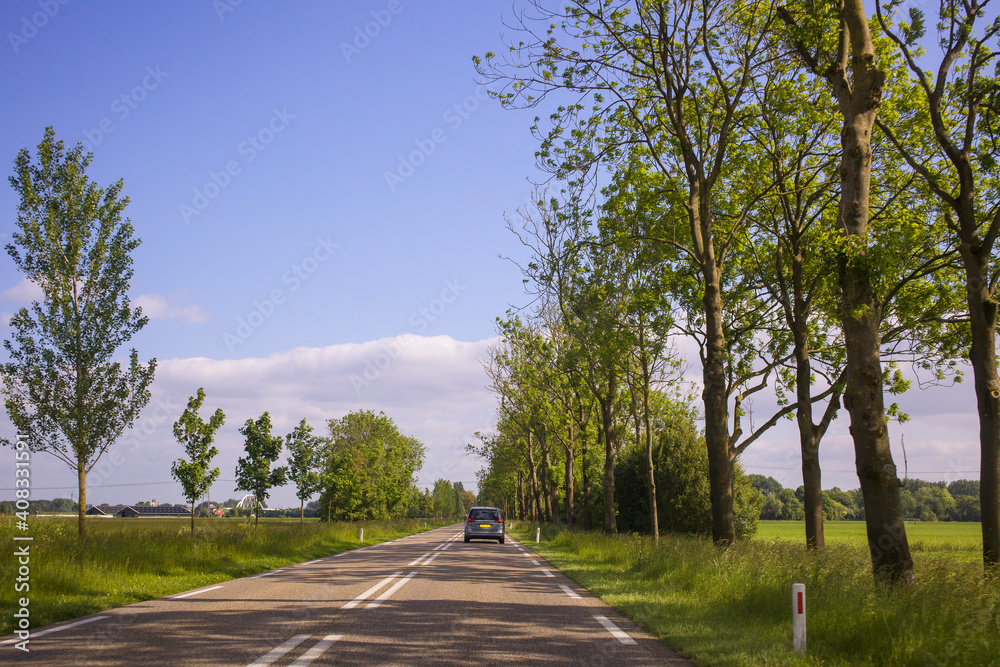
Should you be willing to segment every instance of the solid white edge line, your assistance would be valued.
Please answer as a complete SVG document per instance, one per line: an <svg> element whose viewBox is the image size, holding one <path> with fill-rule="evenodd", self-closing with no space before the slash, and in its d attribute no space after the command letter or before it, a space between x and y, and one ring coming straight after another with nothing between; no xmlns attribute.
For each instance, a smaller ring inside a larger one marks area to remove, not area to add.
<svg viewBox="0 0 1000 667"><path fill-rule="evenodd" d="M417 574L417 571L412 571L406 576L377 597L365 607L366 609L373 608L380 606L382 602L390 597L412 578Z"/></svg>
<svg viewBox="0 0 1000 667"><path fill-rule="evenodd" d="M48 629L37 632L31 632L29 639L31 639L77 626L108 618L108 615L101 615L70 623L53 628ZM0 642L0 646L11 645L25 640L16 637L15 639L7 640Z"/></svg>
<svg viewBox="0 0 1000 667"><path fill-rule="evenodd" d="M311 636L307 634L300 634L292 637L252 663L247 667L265 667L273 663L274 661L283 656Z"/></svg>
<svg viewBox="0 0 1000 667"><path fill-rule="evenodd" d="M593 617L613 635L617 639L623 644L630 645L635 645L638 643L614 623L602 615L596 615Z"/></svg>
<svg viewBox="0 0 1000 667"><path fill-rule="evenodd" d="M532 564L537 565L535 566L540 566L540 562L534 559L531 559Z"/></svg>
<svg viewBox="0 0 1000 667"><path fill-rule="evenodd" d="M256 575L250 577L251 579L264 577L279 573L284 571L284 567L270 571L266 572Z"/></svg>
<svg viewBox="0 0 1000 667"><path fill-rule="evenodd" d="M350 609L356 607L359 603L394 579L402 574L402 571L399 571L394 574L385 578L358 596L341 607L343 609Z"/></svg>
<svg viewBox="0 0 1000 667"><path fill-rule="evenodd" d="M441 554L442 553L438 552L425 561L422 565L426 565L430 564L433 560Z"/></svg>
<svg viewBox="0 0 1000 667"><path fill-rule="evenodd" d="M581 598L581 596L566 585L560 584L559 586L568 596L572 598L577 599Z"/></svg>
<svg viewBox="0 0 1000 667"><path fill-rule="evenodd" d="M546 569L542 569L541 571L548 577L554 577L555 575L550 572L550 571Z"/></svg>
<svg viewBox="0 0 1000 667"><path fill-rule="evenodd" d="M418 564L418 563L432 553L429 551L418 558L412 561L407 565L410 566L414 566Z"/></svg>
<svg viewBox="0 0 1000 667"><path fill-rule="evenodd" d="M314 645L293 662L291 663L290 667L305 667L309 665L323 654L330 646L343 637L343 635L328 635Z"/></svg>
<svg viewBox="0 0 1000 667"><path fill-rule="evenodd" d="M193 591L179 595L173 596L168 597L168 599L174 599L174 600L186 598L191 596L218 589L223 588L222 584L210 587L201 589Z"/></svg>

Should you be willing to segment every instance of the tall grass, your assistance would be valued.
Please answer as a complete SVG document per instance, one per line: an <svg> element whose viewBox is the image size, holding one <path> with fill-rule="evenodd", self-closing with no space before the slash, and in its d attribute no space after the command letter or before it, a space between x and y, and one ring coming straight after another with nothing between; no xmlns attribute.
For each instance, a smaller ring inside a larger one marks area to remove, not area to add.
<svg viewBox="0 0 1000 667"><path fill-rule="evenodd" d="M801 545L778 540L752 540L720 552L707 540L689 536L665 535L655 547L650 539L631 535L611 537L574 531L548 532L552 539L534 544L534 531L514 532L575 580L700 665L750 666L767 665L1000 665L1000 583L984 581L981 564L937 554L921 556L915 583L888 590L873 583L867 550L862 546L835 543L819 554L809 554ZM791 583L805 583L807 594L808 652L805 658L793 652L791 644Z"/></svg>
<svg viewBox="0 0 1000 667"><path fill-rule="evenodd" d="M33 627L247 575L360 547L359 530L364 527L365 544L377 543L424 530L424 519L355 523L322 523L315 521L300 524L298 520L262 520L257 530L240 520L210 519L199 521L192 539L189 519L93 519L88 522L89 539L79 542L75 519L32 518L30 534L30 592L15 593L14 584L18 564L13 557L0 560L0 606L11 611L18 597L29 596ZM0 520L0 542L11 546L16 533L12 518ZM14 631L10 613L0 616L0 636ZM429 522L431 528L441 524Z"/></svg>

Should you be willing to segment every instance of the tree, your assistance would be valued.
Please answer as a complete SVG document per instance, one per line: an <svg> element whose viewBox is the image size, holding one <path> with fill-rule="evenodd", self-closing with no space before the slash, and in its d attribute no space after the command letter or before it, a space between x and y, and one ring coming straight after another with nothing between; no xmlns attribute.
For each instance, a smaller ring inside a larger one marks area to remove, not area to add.
<svg viewBox="0 0 1000 667"><path fill-rule="evenodd" d="M259 520L259 510L264 507L271 488L283 485L287 479L287 467L278 467L271 470L271 464L275 462L280 455L283 441L280 436L271 436L271 423L269 415L266 411L255 421L249 418L239 431L246 438L245 445L246 456L238 459L236 471L237 490L243 490L252 493L255 499L253 511L255 529Z"/></svg>
<svg viewBox="0 0 1000 667"><path fill-rule="evenodd" d="M375 519L386 519L404 515L415 473L422 466L425 448L417 439L402 434L391 418L382 413L369 411L349 412L340 420L329 419L329 442L324 453L322 484L324 492L321 501L327 508L326 517L350 520Z"/></svg>
<svg viewBox="0 0 1000 667"><path fill-rule="evenodd" d="M879 125L909 166L921 177L941 204L951 234L958 240L964 272L968 332L971 338L968 355L972 365L980 425L983 557L985 569L1000 572L1000 387L996 351L998 315L997 299L998 275L995 247L1000 228L997 140L1000 135L1000 71L994 68L1000 53L993 42L1000 33L1000 18L996 18L977 36L976 22L986 18L988 0L967 2L941 1L937 37L943 54L934 72L928 72L917 43L925 34L923 10L911 7L909 21L892 27L892 15L900 2L890 0L884 12L881 1L875 0L878 22L905 60L912 76L912 87L899 104L908 108L907 122L894 128L883 122Z"/></svg>
<svg viewBox="0 0 1000 667"><path fill-rule="evenodd" d="M296 495L300 500L300 523L304 521L305 502L314 494L322 488L322 479L317 468L321 453L320 448L324 442L322 438L313 435L313 429L303 418L291 433L286 436L286 447L289 452L289 479L296 484L297 491Z"/></svg>
<svg viewBox="0 0 1000 667"><path fill-rule="evenodd" d="M885 88L886 74L880 67L862 0L837 0L837 11L836 46L828 51L821 48L817 55L805 47L798 20L783 6L778 14L789 25L800 56L814 73L828 82L841 115L840 199L836 224L842 238L837 260L840 293L838 312L846 348L844 406L849 413L858 474L865 502L867 534L874 578L891 582L913 580L913 568L900 501L900 483L891 452L887 426L880 344L884 301L878 295L876 266L869 258L872 161L872 133ZM824 30L825 9L801 3L812 26Z"/></svg>
<svg viewBox="0 0 1000 667"><path fill-rule="evenodd" d="M220 474L219 468L209 468L211 461L218 453L218 449L212 444L215 434L224 423L225 415L219 407L207 423L200 418L197 414L203 404L205 397L204 388L199 388L196 396L190 398L187 407L173 427L173 435L185 448L189 460L179 459L172 464L171 475L182 484L184 496L191 505L191 522L192 538L194 533L195 504L209 489Z"/></svg>
<svg viewBox="0 0 1000 667"><path fill-rule="evenodd" d="M37 148L37 163L33 163L28 149L21 149L15 161L15 174L9 180L20 197L16 230L5 249L28 281L41 289L44 299L14 314L10 321L12 339L3 341L11 360L1 366L6 409L18 433L25 436L31 450L48 452L63 461L77 474L79 495L78 530L81 539L86 537L86 475L126 429L130 427L150 398L148 387L154 376L156 359L141 365L133 347L126 368L112 358L116 351L149 322L139 308L131 309L128 291L133 272L131 254L140 243L128 219L121 219L129 198L121 196L121 179L104 190L92 182L85 173L93 157L80 144L66 152L50 126ZM16 448L16 443L4 438L4 445Z"/></svg>

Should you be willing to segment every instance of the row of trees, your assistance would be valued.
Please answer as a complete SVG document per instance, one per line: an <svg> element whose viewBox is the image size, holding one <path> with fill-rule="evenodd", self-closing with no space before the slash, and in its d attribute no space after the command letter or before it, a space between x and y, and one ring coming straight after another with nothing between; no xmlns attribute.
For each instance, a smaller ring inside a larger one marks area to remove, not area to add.
<svg viewBox="0 0 1000 667"><path fill-rule="evenodd" d="M959 480L949 483L907 479L900 494L903 514L907 520L936 521L981 521L979 482L972 480ZM804 516L804 486L793 490L784 487L774 478L760 475L750 475L751 482L763 495L760 518L772 520L802 520ZM844 491L835 487L822 492L824 520L865 520L863 495L860 489Z"/></svg>
<svg viewBox="0 0 1000 667"><path fill-rule="evenodd" d="M603 524L606 532L628 531L649 533L656 539L662 529L711 534L711 509L707 454L689 397L667 393L662 387L677 364L663 354L662 342L656 357L651 353L658 340L650 329L629 328L630 321L610 331L592 323L580 304L573 312L574 319L557 310L546 311L525 324L517 315L499 322L501 341L492 351L486 367L499 401L498 421L493 434L479 434L481 443L468 448L485 462L478 474L480 499L518 517L592 527ZM741 538L755 534L761 497L736 465L734 482L736 531ZM607 304L607 291L596 301Z"/></svg>
<svg viewBox="0 0 1000 667"><path fill-rule="evenodd" d="M245 438L245 456L238 459L236 470L236 488L253 494L255 524L272 488L293 482L300 502L300 518L304 519L304 504L318 492L322 492L319 515L326 520L390 519L421 511L421 495L414 483L414 474L422 467L425 447L414 438L401 434L392 420L383 413L359 411L328 421L328 436L316 436L314 430L304 418L287 436L272 436L270 415L266 411L258 419L248 419L239 431ZM213 444L215 435L226 419L220 408L206 422L198 414L205 400L205 391L200 388L174 426L174 435L184 447L187 457L173 462L172 475L182 484L184 496L190 504L193 533L196 503L219 477L221 470L210 466L218 451ZM284 447L288 450L288 466L273 467Z"/></svg>
<svg viewBox="0 0 1000 667"><path fill-rule="evenodd" d="M713 539L720 546L736 540L736 460L751 443L783 416L799 423L807 545L824 546L819 443L842 404L850 420L874 575L892 582L913 578L897 471L889 446L889 420L906 416L884 399L909 385L894 364L906 360L933 382L946 378L962 358L971 362L980 416L983 555L988 570L1000 564L1000 381L995 360L998 275L994 246L1000 230L1000 184L995 144L1000 128L1000 89L996 70L1000 21L986 19L986 2L942 0L936 24L940 58L925 55L925 17L919 8L900 20L897 2L877 3L871 18L859 0L778 3L765 0L570 0L562 11L539 4L519 18L507 57L474 58L478 71L504 106L530 108L561 94L547 122L536 121L537 163L551 180L511 225L533 252L524 277L540 299L535 318L548 341L577 351L582 404L594 400L604 454L605 531L616 531L611 473L618 448L619 414L645 431L648 506L657 505L648 397L669 366L671 337L685 335L698 346ZM746 423L748 402L767 387L782 401L775 413ZM502 413L534 414L529 399ZM630 382L628 409L619 413L621 388Z"/></svg>

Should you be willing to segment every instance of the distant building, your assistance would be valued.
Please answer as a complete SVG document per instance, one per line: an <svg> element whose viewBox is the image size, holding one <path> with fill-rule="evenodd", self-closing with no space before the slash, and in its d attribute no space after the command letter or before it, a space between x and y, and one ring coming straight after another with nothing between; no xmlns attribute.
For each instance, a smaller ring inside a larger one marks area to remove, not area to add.
<svg viewBox="0 0 1000 667"><path fill-rule="evenodd" d="M175 516L190 516L190 510L182 506L124 505L102 505L93 506L85 512L92 516L114 516L127 518Z"/></svg>

